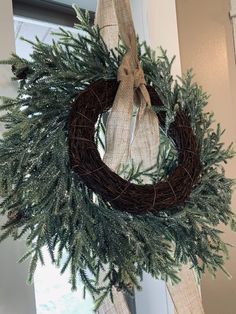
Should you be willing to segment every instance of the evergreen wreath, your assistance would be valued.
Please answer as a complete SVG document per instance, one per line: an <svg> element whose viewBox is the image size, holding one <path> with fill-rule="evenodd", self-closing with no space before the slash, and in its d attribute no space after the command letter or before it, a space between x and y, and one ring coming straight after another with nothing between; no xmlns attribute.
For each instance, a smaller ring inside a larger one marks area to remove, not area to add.
<svg viewBox="0 0 236 314"><path fill-rule="evenodd" d="M99 28L90 25L89 14L84 15L77 9L80 24L75 26L83 33L76 35L63 29L58 33L59 41L48 46L37 39L33 44L34 49L30 62L15 55L5 63L11 64L13 72L20 83L17 99L5 98L0 110L6 110L1 119L7 129L0 142L0 193L3 198L1 205L1 214L9 217L2 229L1 240L11 236L16 240L21 238L25 239L29 249L21 261L31 256L29 276L31 282L38 262L44 263L42 248L47 246L53 263L61 268L61 274L70 266L72 288L76 289L78 275L95 299L97 308L108 294L112 297L112 288L132 293L132 287L140 288L139 282L144 271L156 278L178 282L177 272L183 264L190 263L199 277L207 269L214 274L218 268L223 269L224 259L227 254L227 245L220 238L222 232L217 227L220 222L235 229L235 218L230 206L234 180L226 178L222 164L234 155L231 146L225 149L221 141L222 130L218 124L216 131L212 127L213 115L204 111L208 97L197 84L193 83L191 71L176 82L171 74L172 61L168 60L165 50L159 58L145 43L139 45L139 55L154 108L160 118L161 134L160 152L155 170L141 171L133 166L120 171L126 173L126 182L137 185L142 183L141 177L147 176L153 181L153 186L167 182L179 166L186 153L187 172L182 169L186 180L193 178L193 173L188 173L196 164L196 177L177 202L171 202L166 205L157 204L157 210L136 210L133 204L137 200L130 198L127 206L114 202L99 191L99 183L95 187L87 178L95 177L78 170L81 163L88 165L92 155L88 150L91 146L98 159L97 147L104 147L104 134L105 130L103 114L111 105L117 88L116 75L125 50L121 43L116 52L108 50L100 34ZM84 124L77 126L72 122L78 119L78 110L85 109L83 99L95 87L100 90L101 107L90 97L90 109L97 111L93 121L78 120ZM78 132L83 132L83 126L88 127L84 135L90 138L89 144L77 143L75 153L73 138L80 138ZM73 152L80 159L74 164ZM175 197L182 191L180 182ZM116 182L111 181L109 186L115 189ZM180 128L182 121L187 128ZM66 261L62 257L66 251ZM190 153L186 144L191 146ZM153 203L153 197L147 201Z"/></svg>

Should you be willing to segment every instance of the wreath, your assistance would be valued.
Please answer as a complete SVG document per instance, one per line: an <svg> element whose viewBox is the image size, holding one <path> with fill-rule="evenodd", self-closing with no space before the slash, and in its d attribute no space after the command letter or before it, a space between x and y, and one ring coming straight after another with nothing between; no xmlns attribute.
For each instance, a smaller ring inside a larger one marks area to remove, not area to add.
<svg viewBox="0 0 236 314"><path fill-rule="evenodd" d="M177 110L174 121L170 125L166 134L172 138L178 152L178 165L168 178L152 185L139 185L132 183L129 178L128 182L111 170L104 163L101 158L95 142L94 143L95 125L99 116L112 106L117 90L118 85L117 81L106 81L100 80L92 85L86 90L78 96L72 107L70 118L69 131L69 142L72 170L79 175L86 185L117 209L135 214L163 210L170 210L175 205L183 203L190 194L194 186L199 180L201 170L200 155L197 140L192 130L190 121L185 112L181 110ZM153 88L149 87L149 93L152 97L152 102L153 106L162 106L159 97ZM162 127L165 128L165 120L163 115L158 114Z"/></svg>
<svg viewBox="0 0 236 314"><path fill-rule="evenodd" d="M4 98L0 109L5 111L1 118L6 130L0 142L0 170L1 214L8 216L8 220L2 228L1 241L10 236L16 239L25 238L28 250L21 260L31 257L29 276L31 282L38 262L44 263L42 249L47 246L52 262L61 268L61 274L70 266L72 288L76 289L77 277L81 279L85 287L96 298L98 307L108 294L112 295L112 287L131 293L133 287L140 288L139 282L144 271L156 278L178 282L177 272L183 264L190 263L199 277L207 269L214 274L218 268L223 269L224 259L227 254L227 246L220 238L221 232L217 226L222 223L235 229L235 221L230 205L234 180L226 178L222 164L234 155L231 147L225 148L221 141L222 130L218 124L216 131L212 128L213 114L204 111L208 97L197 84L192 82L192 75L189 71L182 79L174 80L171 70L173 60L169 61L164 50L158 58L145 43L139 44L139 56L144 72L153 108L159 117L161 132L160 149L155 171L143 171L131 166L125 179L111 171L103 162L98 152L98 147L104 147L104 114L111 106L118 87L116 79L118 67L126 51L122 44L114 51L107 48L102 38L98 27L90 25L89 16L78 11L80 22L76 27L84 33L77 34L61 29L58 42L50 45L38 41L30 42L34 49L29 61L14 55L6 63L11 64L15 77L20 83L17 97L13 99ZM153 184L144 185L140 179L147 175Z"/></svg>

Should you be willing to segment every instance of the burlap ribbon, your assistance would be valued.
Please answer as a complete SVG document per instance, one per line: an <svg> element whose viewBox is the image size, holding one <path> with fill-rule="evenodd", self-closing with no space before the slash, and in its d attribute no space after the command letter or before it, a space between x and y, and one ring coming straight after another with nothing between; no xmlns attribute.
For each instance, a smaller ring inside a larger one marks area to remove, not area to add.
<svg viewBox="0 0 236 314"><path fill-rule="evenodd" d="M204 314L204 311L202 303L200 288L197 283L194 271L190 269L188 265L184 266L179 274L181 281L179 284L174 286L170 284L167 285L169 292L171 298L174 304L176 314Z"/></svg>
<svg viewBox="0 0 236 314"><path fill-rule="evenodd" d="M151 107L149 95L146 88L144 74L138 59L136 37L129 0L99 0L98 3L96 17L96 22L99 26L104 40L110 49L115 48L118 43L118 28L120 36L127 49L127 52L120 66L117 78L120 82L119 88L109 115L106 128L106 149L104 157L104 161L115 173L124 164L131 161L138 166L142 163L141 168L144 170L156 164L157 160L159 143L159 125L157 117ZM167 285L175 307L176 312L180 314L188 314L192 313L197 314L204 313L201 300L200 291L195 279L193 271L185 267L180 274L182 281L179 285L174 287ZM105 314L111 314L116 313L129 314L130 312L123 295L114 291L114 304L107 298L98 313ZM138 114L133 128L132 118L134 103L138 106ZM144 183L149 183L147 178L144 178Z"/></svg>
<svg viewBox="0 0 236 314"><path fill-rule="evenodd" d="M159 144L159 126L158 119L151 107L150 98L146 88L144 74L138 59L137 50L137 44L134 26L132 17L130 4L128 0L113 0L114 8L116 13L120 36L127 49L126 53L119 68L117 78L120 83L113 105L111 112L109 115L106 128L106 149L104 157L104 162L114 171L118 171L121 165L131 161L136 164L142 163L143 169L148 168L156 164ZM132 134L132 117L134 106L134 101L139 108L134 130L134 134ZM111 43L110 35L108 41ZM117 24L113 22L111 25Z"/></svg>
<svg viewBox="0 0 236 314"><path fill-rule="evenodd" d="M119 32L117 19L114 6L113 0L98 0L95 20L95 24L99 26L101 34L106 44L109 49L113 49L118 46L119 36ZM116 114L116 111L119 106L118 104L121 100L117 101L118 95L117 93L115 102L114 102L112 111L109 116L108 119L110 127L109 128L107 124L106 139L106 143L110 143L109 148L109 154L105 152L104 161L108 166L114 170L119 167L118 160L115 166L115 163L111 164L112 158L109 158L109 155L112 156L112 136L116 137L116 130L120 131L119 134L121 133L122 127L122 122L125 118L124 134L128 135L130 126L128 123L132 119L125 116L124 117L120 109ZM98 314L131 314L125 298L123 294L113 289L113 297L114 303L112 303L109 297L106 298L101 306L98 311ZM120 140L118 144L116 138L114 138L114 147L120 144ZM127 112L131 112L131 117L132 115L131 109L126 107L125 110ZM127 148L129 139L125 141ZM108 139L108 131L110 136ZM124 101L127 101L124 96ZM110 130L115 127L116 129ZM123 152L126 150L124 148ZM114 152L115 155L117 152Z"/></svg>

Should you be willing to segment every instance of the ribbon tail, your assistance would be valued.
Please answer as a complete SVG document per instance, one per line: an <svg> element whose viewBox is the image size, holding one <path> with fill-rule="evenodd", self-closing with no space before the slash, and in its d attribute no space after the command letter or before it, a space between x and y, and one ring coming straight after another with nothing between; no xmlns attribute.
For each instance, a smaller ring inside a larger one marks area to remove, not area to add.
<svg viewBox="0 0 236 314"><path fill-rule="evenodd" d="M126 162L130 153L131 129L131 125L133 109L133 99L134 95L133 86L133 81L131 76L128 80L121 81L114 101L112 109L108 117L106 128L106 150L103 161L114 171L117 172L120 166Z"/></svg>

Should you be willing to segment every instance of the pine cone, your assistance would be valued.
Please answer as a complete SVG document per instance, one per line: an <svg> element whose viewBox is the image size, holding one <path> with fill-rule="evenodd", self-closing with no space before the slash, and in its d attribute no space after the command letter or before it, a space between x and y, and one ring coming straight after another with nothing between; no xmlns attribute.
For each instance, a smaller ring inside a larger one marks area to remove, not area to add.
<svg viewBox="0 0 236 314"><path fill-rule="evenodd" d="M31 69L27 66L26 65L16 66L14 63L12 66L12 71L14 75L15 75L17 79L21 80L22 79L26 79L28 74L32 73L31 72Z"/></svg>
<svg viewBox="0 0 236 314"><path fill-rule="evenodd" d="M23 218L23 214L20 212L16 210L11 210L13 211L9 211L7 217L8 215L8 219L11 221L18 221L22 219Z"/></svg>

